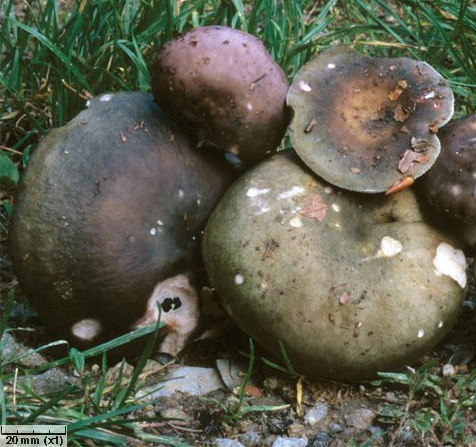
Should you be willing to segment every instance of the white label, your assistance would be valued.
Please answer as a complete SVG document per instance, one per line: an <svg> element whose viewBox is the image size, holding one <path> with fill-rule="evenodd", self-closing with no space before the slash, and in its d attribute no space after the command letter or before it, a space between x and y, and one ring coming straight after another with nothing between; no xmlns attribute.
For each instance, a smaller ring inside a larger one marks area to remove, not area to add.
<svg viewBox="0 0 476 447"><path fill-rule="evenodd" d="M15 446L67 446L67 425L0 425L0 447Z"/></svg>

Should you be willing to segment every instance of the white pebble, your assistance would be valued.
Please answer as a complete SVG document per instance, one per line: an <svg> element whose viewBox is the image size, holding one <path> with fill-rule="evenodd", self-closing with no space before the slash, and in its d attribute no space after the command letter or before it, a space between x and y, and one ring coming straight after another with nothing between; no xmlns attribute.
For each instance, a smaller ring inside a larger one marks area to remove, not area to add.
<svg viewBox="0 0 476 447"><path fill-rule="evenodd" d="M94 319L87 318L89 319L84 319L77 322L73 325L71 330L73 335L81 339L90 341L94 339L101 331L101 326L100 322Z"/></svg>
<svg viewBox="0 0 476 447"><path fill-rule="evenodd" d="M456 373L456 371L453 365L449 364L445 364L442 368L442 372L443 376L448 377L454 376Z"/></svg>

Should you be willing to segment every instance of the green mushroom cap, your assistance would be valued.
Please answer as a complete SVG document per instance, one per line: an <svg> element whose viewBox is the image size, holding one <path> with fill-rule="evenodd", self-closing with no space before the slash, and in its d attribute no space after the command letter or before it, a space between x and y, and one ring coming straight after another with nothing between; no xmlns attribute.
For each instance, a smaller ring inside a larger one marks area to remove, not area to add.
<svg viewBox="0 0 476 447"><path fill-rule="evenodd" d="M342 188L369 193L386 191L404 176L419 177L429 169L435 161L440 151L440 143L436 135L437 130L451 118L453 111L453 94L444 79L427 63L406 58L371 58L345 47L336 47L317 55L301 68L292 83L287 96L287 103L295 113L290 126L290 136L297 153L314 172L329 182Z"/></svg>
<svg viewBox="0 0 476 447"><path fill-rule="evenodd" d="M239 326L279 360L281 342L295 368L308 376L356 380L373 377L378 372L402 367L425 353L447 334L459 314L466 291L466 262L462 251L443 235L424 223L413 191L408 190L394 196L363 195L338 189L319 179L304 166L293 153L282 152L275 155L241 177L225 194L212 214L206 226L203 243L204 262L212 284L216 289L226 310Z"/></svg>

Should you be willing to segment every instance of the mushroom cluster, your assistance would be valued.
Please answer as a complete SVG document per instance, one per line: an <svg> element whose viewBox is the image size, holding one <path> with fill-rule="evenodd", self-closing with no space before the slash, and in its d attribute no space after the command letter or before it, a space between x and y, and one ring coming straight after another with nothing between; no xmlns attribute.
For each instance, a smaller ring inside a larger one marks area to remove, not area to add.
<svg viewBox="0 0 476 447"><path fill-rule="evenodd" d="M470 244L474 244L474 156L476 123L474 116L445 125L453 115L453 94L446 81L427 63L403 58L372 58L340 46L314 56L296 75L290 87L283 72L258 39L244 32L221 26L195 28L165 44L151 67L153 96L145 93L106 93L90 101L89 107L64 127L51 132L33 154L16 199L10 237L13 261L22 287L49 329L83 348L162 318L169 328L158 349L176 355L197 328L200 311L199 289L209 281L231 318L269 352L279 356L283 346L295 367L307 375L350 380L373 377L380 370L399 368L429 350L450 330L460 311L467 288L466 259L454 238L426 223L414 190L401 191L418 179L430 203L464 222ZM294 148L274 154L290 121L289 133ZM228 162L231 153L250 169L236 180L236 171Z"/></svg>
<svg viewBox="0 0 476 447"><path fill-rule="evenodd" d="M398 368L416 359L436 344L449 331L459 314L467 288L466 259L457 241L426 222L414 191L402 191L431 169L441 150L438 130L449 121L453 113L453 94L446 81L427 63L403 58L392 59L366 57L349 48L335 47L312 58L296 75L287 94L287 102L294 114L289 129L295 152L279 153L243 175L227 192L213 212L206 226L203 247L204 262L211 281L231 317L271 353L279 357L283 347L295 367L309 376L354 380L374 377L378 371Z"/></svg>
<svg viewBox="0 0 476 447"><path fill-rule="evenodd" d="M224 27L196 28L165 45L152 67L154 97L145 93L107 93L90 100L87 108L66 125L49 133L32 155L16 198L9 240L14 266L22 289L51 333L69 340L76 347L86 348L160 319L168 325L158 350L176 355L196 330L200 313L199 290L206 283L200 250L202 230L213 207L236 176L236 169L227 160L223 152L211 150L210 145L234 153L245 163L255 162L276 149L287 127L286 96L288 83L281 69L272 59L258 39L246 33Z"/></svg>

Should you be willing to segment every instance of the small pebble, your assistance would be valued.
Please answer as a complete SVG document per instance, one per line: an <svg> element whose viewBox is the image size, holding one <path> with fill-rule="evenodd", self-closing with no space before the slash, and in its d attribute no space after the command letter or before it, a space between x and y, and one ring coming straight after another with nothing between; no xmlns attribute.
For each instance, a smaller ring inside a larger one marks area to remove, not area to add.
<svg viewBox="0 0 476 447"><path fill-rule="evenodd" d="M267 422L267 427L270 433L275 435L279 435L283 434L286 430L293 422L293 420L289 418L284 419L280 418L270 418Z"/></svg>
<svg viewBox="0 0 476 447"><path fill-rule="evenodd" d="M260 442L260 436L254 431L249 431L239 436L239 441L246 447L255 447L259 446Z"/></svg>
<svg viewBox="0 0 476 447"><path fill-rule="evenodd" d="M363 430L368 428L372 423L372 422L375 417L375 413L369 409L365 408L356 408L351 411L347 414L345 416L346 423L350 426L354 428Z"/></svg>
<svg viewBox="0 0 476 447"><path fill-rule="evenodd" d="M330 430L335 433L340 433L344 430L342 426L339 423L335 422L331 422L328 426L329 430Z"/></svg>
<svg viewBox="0 0 476 447"><path fill-rule="evenodd" d="M370 426L366 429L373 435L377 435L375 436L382 434L383 431L381 427L375 426Z"/></svg>
<svg viewBox="0 0 476 447"><path fill-rule="evenodd" d="M386 398L388 402L393 403L399 403L400 400L394 392L390 391L386 393Z"/></svg>
<svg viewBox="0 0 476 447"><path fill-rule="evenodd" d="M448 377L454 376L456 373L456 371L453 365L451 364L444 364L442 368L442 372L443 376Z"/></svg>
<svg viewBox="0 0 476 447"><path fill-rule="evenodd" d="M414 433L409 425L405 424L401 431L400 431L397 439L401 442L405 443L414 441L415 439Z"/></svg>
<svg viewBox="0 0 476 447"><path fill-rule="evenodd" d="M213 446L216 447L245 447L242 443L236 440L233 440L225 438L218 438L213 441Z"/></svg>
<svg viewBox="0 0 476 447"><path fill-rule="evenodd" d="M328 413L328 406L323 403L316 403L305 415L304 420L307 425L313 426L322 421L327 417Z"/></svg>
<svg viewBox="0 0 476 447"><path fill-rule="evenodd" d="M272 376L266 378L263 383L264 388L265 388L272 391L277 389L279 385L278 378L274 376Z"/></svg>
<svg viewBox="0 0 476 447"><path fill-rule="evenodd" d="M295 438L280 437L276 438L272 445L272 447L307 447L308 443L308 439L304 437L302 438Z"/></svg>
<svg viewBox="0 0 476 447"><path fill-rule="evenodd" d="M318 432L311 440L308 446L309 447L326 447L330 445L332 441L332 437L327 433L323 432Z"/></svg>

